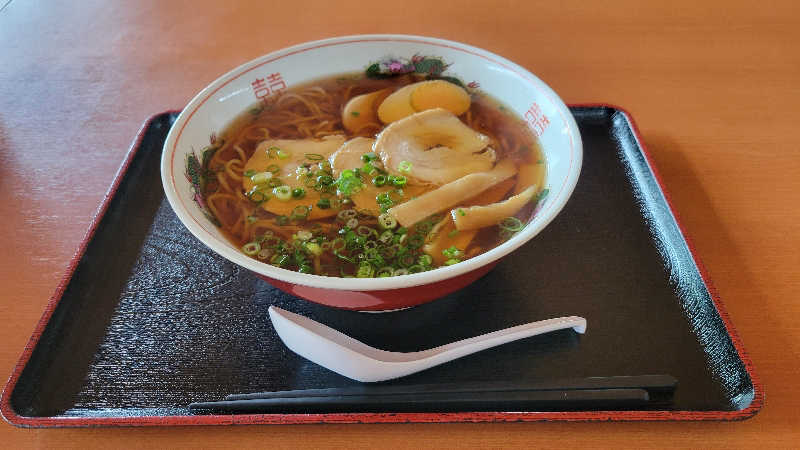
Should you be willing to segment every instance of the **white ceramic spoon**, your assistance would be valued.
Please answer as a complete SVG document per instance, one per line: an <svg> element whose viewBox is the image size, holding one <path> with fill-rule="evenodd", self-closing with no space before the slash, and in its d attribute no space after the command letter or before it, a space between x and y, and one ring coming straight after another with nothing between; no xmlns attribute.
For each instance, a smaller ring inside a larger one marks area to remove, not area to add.
<svg viewBox="0 0 800 450"><path fill-rule="evenodd" d="M364 382L377 382L401 377L427 369L479 351L517 340L562 329L572 328L579 333L584 333L586 328L586 319L575 316L549 319L530 323L496 331L422 351L405 353L385 351L367 345L340 332L308 318L270 305L269 312L273 325L279 336L289 349L313 362L349 378Z"/></svg>

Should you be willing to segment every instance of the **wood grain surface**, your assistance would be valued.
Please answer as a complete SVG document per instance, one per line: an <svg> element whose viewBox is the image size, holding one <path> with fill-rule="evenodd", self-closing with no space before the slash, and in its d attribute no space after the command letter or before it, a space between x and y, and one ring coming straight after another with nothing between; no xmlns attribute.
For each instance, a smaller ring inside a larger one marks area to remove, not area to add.
<svg viewBox="0 0 800 450"><path fill-rule="evenodd" d="M784 448L798 446L796 377L800 355L800 301L800 148L797 123L800 98L800 8L794 1L583 2L418 0L402 2L324 1L130 1L126 2L0 0L0 231L4 245L0 255L0 319L0 374L10 374L48 300L60 280L142 121L153 113L184 106L192 96L220 74L255 57L292 44L331 36L367 33L418 34L461 41L496 52L531 70L556 90L567 103L606 102L621 105L634 115L681 219L709 271L766 389L766 406L754 419L735 423L605 423L333 425L110 429L27 430L0 424L0 440L5 448L208 447L305 447L528 448L540 446L661 448L669 446L719 448L754 446Z"/></svg>

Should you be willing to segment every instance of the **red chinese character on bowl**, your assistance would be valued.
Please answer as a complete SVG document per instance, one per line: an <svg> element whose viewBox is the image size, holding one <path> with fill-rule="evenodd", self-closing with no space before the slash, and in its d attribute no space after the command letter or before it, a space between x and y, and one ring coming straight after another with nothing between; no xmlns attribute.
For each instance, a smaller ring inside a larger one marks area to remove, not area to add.
<svg viewBox="0 0 800 450"><path fill-rule="evenodd" d="M535 101L530 108L525 112L524 117L526 121L536 136L540 138L549 125L550 121L546 115L542 111L539 105Z"/></svg>

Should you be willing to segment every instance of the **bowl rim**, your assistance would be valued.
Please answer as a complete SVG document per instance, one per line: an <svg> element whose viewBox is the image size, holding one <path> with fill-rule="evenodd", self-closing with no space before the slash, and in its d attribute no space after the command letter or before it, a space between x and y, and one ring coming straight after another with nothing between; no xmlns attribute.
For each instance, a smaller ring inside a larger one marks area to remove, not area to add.
<svg viewBox="0 0 800 450"><path fill-rule="evenodd" d="M577 183L581 169L583 153L581 136L576 123L568 108L556 93L545 83L528 70L505 58L483 49L459 42L432 37L398 34L367 34L335 37L301 43L277 50L244 63L215 79L196 95L179 114L168 134L162 151L161 168L162 183L168 202L182 223L197 239L217 253L232 262L259 274L289 283L325 289L363 291L371 291L414 287L432 283L467 273L501 258L527 242L548 225L565 206ZM570 164L565 182L555 195L550 195L545 207L536 213L537 221L531 223L507 241L489 251L459 263L425 272L394 277L378 278L345 278L306 274L276 267L250 258L212 234L192 216L182 198L177 195L175 175L177 146L184 129L195 112L221 88L248 72L278 59L311 50L338 45L356 44L363 42L401 42L442 47L476 56L511 71L534 87L557 109L570 141Z"/></svg>

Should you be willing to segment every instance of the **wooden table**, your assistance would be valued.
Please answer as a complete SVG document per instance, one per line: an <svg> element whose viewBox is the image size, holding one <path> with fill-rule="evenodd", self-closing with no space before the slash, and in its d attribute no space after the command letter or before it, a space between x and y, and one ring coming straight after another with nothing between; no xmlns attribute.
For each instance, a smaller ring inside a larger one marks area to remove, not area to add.
<svg viewBox="0 0 800 450"><path fill-rule="evenodd" d="M766 388L766 407L753 419L739 423L605 423L275 426L115 429L27 430L0 424L0 439L8 449L25 446L99 448L111 446L178 447L216 446L315 447L326 445L376 447L533 447L539 445L657 447L676 445L697 447L796 446L798 440L796 403L800 400L795 384L800 354L800 301L800 146L797 132L800 98L800 9L795 2L666 2L418 1L399 2L311 1L135 1L111 3L91 0L46 2L15 0L0 6L0 213L4 248L0 255L0 282L5 290L0 305L0 373L9 374L63 273L142 121L155 112L183 107L194 94L220 74L252 58L295 43L338 35L387 32L426 35L466 42L510 58L540 76L569 103L609 102L623 106L634 115L681 217L711 275Z"/></svg>

